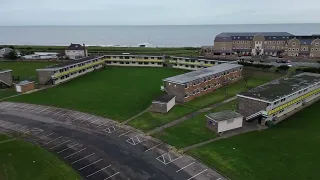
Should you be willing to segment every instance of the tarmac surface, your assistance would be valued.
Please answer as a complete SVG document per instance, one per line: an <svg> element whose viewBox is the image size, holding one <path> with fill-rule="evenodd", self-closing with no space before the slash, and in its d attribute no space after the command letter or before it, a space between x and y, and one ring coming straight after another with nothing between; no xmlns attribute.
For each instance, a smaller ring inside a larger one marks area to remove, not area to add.
<svg viewBox="0 0 320 180"><path fill-rule="evenodd" d="M0 133L5 133L11 136L17 137L38 145L55 154L78 171L84 179L93 180L105 180L109 179L118 180L225 180L227 179L214 170L209 168L190 156L176 152L171 147L160 141L144 134L128 126L122 125L112 120L80 112L40 105L33 105L20 103L0 102Z"/></svg>

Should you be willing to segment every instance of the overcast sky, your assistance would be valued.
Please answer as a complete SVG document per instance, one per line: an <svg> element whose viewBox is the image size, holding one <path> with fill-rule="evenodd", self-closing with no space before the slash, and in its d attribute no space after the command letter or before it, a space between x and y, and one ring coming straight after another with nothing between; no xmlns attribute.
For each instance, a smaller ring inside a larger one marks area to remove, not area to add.
<svg viewBox="0 0 320 180"><path fill-rule="evenodd" d="M283 23L320 23L320 0L0 0L0 25L167 25L220 24L246 24Z"/></svg>

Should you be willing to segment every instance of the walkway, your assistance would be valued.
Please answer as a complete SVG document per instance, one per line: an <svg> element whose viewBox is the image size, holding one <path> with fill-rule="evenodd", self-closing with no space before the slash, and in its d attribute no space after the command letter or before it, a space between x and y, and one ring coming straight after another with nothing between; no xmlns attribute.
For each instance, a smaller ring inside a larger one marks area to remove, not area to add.
<svg viewBox="0 0 320 180"><path fill-rule="evenodd" d="M154 134L163 130L164 129L168 128L182 122L194 117L199 114L204 113L202 112L207 112L222 105L230 102L234 100L236 100L236 96L229 98L223 101L210 106L199 110L193 113L187 115L179 119L173 121L169 123L155 129L148 132L147 134Z"/></svg>
<svg viewBox="0 0 320 180"><path fill-rule="evenodd" d="M149 107L143 111L132 117L131 117L120 124L126 124L130 121L141 115L145 113L149 110L150 107Z"/></svg>

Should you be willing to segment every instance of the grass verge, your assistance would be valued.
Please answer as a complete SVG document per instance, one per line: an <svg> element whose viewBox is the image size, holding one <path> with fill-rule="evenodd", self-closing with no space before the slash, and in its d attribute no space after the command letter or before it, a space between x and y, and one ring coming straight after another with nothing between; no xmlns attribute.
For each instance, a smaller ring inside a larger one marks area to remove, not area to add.
<svg viewBox="0 0 320 180"><path fill-rule="evenodd" d="M81 180L80 176L70 167L64 163L52 154L40 148L29 143L24 142L19 140L12 141L0 144L0 179L7 180L22 180L20 179L29 180L63 180L67 179L74 180ZM0 134L0 140L10 139L8 137Z"/></svg>
<svg viewBox="0 0 320 180"><path fill-rule="evenodd" d="M258 132L252 132L217 141L191 150L187 153L199 159L210 166L215 168L232 179L237 180L252 180L256 179L263 180L267 180L271 179L278 180L289 179L293 180L303 179L314 180L319 179L320 175L317 164L320 160L318 153L320 149L319 143L320 139L319 131L320 123L317 111L320 105L320 101L298 113L286 120L269 129Z"/></svg>

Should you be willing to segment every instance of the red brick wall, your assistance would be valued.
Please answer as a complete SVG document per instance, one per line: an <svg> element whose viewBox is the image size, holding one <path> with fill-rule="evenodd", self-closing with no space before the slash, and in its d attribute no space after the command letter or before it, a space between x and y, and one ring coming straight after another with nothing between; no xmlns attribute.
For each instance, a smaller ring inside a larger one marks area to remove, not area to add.
<svg viewBox="0 0 320 180"><path fill-rule="evenodd" d="M21 87L22 93L24 93L35 89L35 87L34 83L29 83L31 84L24 85Z"/></svg>

